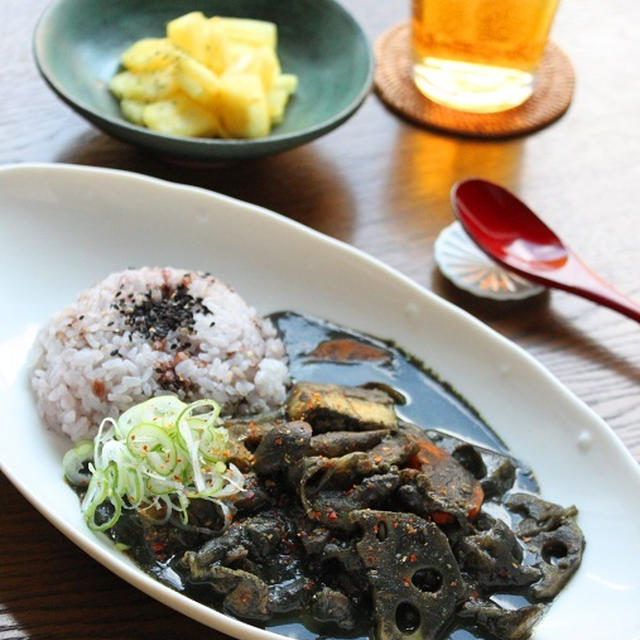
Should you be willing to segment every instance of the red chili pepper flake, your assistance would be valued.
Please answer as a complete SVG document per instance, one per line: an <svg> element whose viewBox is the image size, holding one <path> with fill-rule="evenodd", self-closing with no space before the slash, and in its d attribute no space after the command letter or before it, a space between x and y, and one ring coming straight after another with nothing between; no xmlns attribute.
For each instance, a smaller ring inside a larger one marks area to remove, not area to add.
<svg viewBox="0 0 640 640"><path fill-rule="evenodd" d="M409 586L411 581L408 575L406 576L404 576L403 581L405 585L405 586Z"/></svg>
<svg viewBox="0 0 640 640"><path fill-rule="evenodd" d="M409 561L413 563L416 562L417 558L416 554L411 554L409 557Z"/></svg>
<svg viewBox="0 0 640 640"><path fill-rule="evenodd" d="M332 510L328 515L329 520L333 521L337 519L338 517L338 515L335 510Z"/></svg>
<svg viewBox="0 0 640 640"><path fill-rule="evenodd" d="M372 564L375 562L375 557L373 556L369 556L368 559L369 563Z"/></svg>
<svg viewBox="0 0 640 640"><path fill-rule="evenodd" d="M163 551L165 547L163 543L158 541L153 544L152 547L155 552Z"/></svg>

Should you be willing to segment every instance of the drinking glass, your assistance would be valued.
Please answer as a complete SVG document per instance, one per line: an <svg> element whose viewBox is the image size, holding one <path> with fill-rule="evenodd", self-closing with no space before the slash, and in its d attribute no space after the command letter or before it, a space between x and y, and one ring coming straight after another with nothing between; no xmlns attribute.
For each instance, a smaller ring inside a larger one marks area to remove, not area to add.
<svg viewBox="0 0 640 640"><path fill-rule="evenodd" d="M456 109L480 113L498 112L521 104L533 93L536 71L542 56L559 0L412 0L412 41L414 61L413 76L417 88L431 100Z"/></svg>

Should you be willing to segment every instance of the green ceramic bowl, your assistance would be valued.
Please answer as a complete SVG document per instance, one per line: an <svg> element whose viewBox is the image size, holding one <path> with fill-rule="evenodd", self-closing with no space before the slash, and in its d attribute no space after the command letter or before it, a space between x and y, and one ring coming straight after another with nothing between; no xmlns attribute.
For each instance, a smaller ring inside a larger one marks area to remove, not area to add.
<svg viewBox="0 0 640 640"><path fill-rule="evenodd" d="M34 38L35 59L42 76L61 99L98 127L117 138L165 156L201 161L241 159L275 153L309 141L337 127L355 112L370 91L373 72L373 58L370 45L358 23L336 0L57 0L46 9L37 26ZM108 81L118 68L120 54L139 38L164 36L166 22L195 9L207 15L239 16L268 20L277 23L279 36L278 51L283 71L299 75L299 89L288 105L284 119L267 137L248 140L235 139L189 138L162 134L130 123L123 118L117 101L108 91Z"/></svg>

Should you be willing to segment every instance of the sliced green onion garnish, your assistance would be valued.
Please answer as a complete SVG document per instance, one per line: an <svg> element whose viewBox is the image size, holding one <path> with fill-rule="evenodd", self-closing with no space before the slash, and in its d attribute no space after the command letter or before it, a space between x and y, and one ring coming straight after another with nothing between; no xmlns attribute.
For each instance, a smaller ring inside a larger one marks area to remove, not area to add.
<svg viewBox="0 0 640 640"><path fill-rule="evenodd" d="M88 464L90 479L82 504L82 510L89 527L95 530L103 531L115 525L124 509L137 509L148 514L159 522L166 522L174 512L187 523L189 502L194 498L211 500L222 504L225 498L242 491L245 478L233 464L226 464L228 432L220 423L220 405L208 398L187 405L174 396L159 396L134 406L121 415L117 421L109 418L102 422L93 443L79 442L63 459L64 474L74 484L85 487L87 475L81 472L93 456L93 462ZM106 522L96 521L96 511L102 504L111 505L112 513Z"/></svg>
<svg viewBox="0 0 640 640"><path fill-rule="evenodd" d="M176 465L177 457L176 448L167 429L150 423L140 423L129 430L126 441L129 452L135 457L146 460L146 462L151 469L162 476L167 476L173 471Z"/></svg>
<svg viewBox="0 0 640 640"><path fill-rule="evenodd" d="M90 472L86 471L87 464L93 457L94 446L92 442L88 441L78 442L75 447L67 452L63 458L63 468L65 476L70 483L76 486L88 486L91 476Z"/></svg>

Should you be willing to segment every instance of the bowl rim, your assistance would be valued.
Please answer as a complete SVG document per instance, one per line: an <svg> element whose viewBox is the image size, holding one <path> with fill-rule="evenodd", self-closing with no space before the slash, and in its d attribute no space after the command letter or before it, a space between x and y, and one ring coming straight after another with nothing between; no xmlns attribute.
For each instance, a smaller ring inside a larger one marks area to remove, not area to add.
<svg viewBox="0 0 640 640"><path fill-rule="evenodd" d="M263 146L282 146L281 150L289 148L281 145L288 142L303 144L335 128L356 112L373 89L375 62L372 46L361 25L349 11L337 0L313 0L314 4L321 2L338 12L352 25L366 52L367 66L365 78L359 90L352 100L343 108L329 117L305 128L285 133L278 133L256 138L189 137L160 132L127 121L123 116L116 118L71 95L58 80L57 75L50 66L44 53L45 31L51 16L61 5L77 3L82 0L52 0L44 8L37 19L32 38L32 53L38 72L47 84L59 98L74 110L82 114L95 125L103 130L102 124L110 126L107 133L137 146L145 146L143 140L156 141L165 140L180 144L183 148L182 156L188 148L197 149L207 148L213 151L245 148L249 151ZM134 142L118 133L120 128L142 138ZM174 150L171 155L181 155L180 151Z"/></svg>

